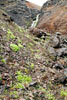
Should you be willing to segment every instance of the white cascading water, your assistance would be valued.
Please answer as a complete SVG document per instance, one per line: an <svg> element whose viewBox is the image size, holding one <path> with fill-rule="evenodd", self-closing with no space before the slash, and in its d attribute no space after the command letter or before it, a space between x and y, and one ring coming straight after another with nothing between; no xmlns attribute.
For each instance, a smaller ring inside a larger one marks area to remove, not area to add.
<svg viewBox="0 0 67 100"><path fill-rule="evenodd" d="M39 13L36 17L36 20L32 22L34 23L31 24L31 28L35 28L38 22L39 18L39 14L40 15Z"/></svg>

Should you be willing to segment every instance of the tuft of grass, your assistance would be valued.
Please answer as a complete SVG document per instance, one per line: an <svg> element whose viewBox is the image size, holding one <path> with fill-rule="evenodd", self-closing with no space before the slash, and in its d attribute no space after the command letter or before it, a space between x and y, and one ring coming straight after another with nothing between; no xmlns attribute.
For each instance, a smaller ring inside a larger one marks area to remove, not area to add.
<svg viewBox="0 0 67 100"><path fill-rule="evenodd" d="M18 45L14 44L10 44L10 48L15 52L19 51L19 49L20 49Z"/></svg>

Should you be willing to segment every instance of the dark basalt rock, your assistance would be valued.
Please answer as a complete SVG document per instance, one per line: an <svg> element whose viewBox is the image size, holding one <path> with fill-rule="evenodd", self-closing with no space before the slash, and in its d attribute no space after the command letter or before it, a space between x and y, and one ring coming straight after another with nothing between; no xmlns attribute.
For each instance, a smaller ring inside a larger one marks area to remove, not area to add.
<svg viewBox="0 0 67 100"><path fill-rule="evenodd" d="M11 20L16 22L18 25L26 27L27 26L28 28L31 24L34 18L35 20L36 16L39 12L39 11L34 5L34 9L33 6L31 9L26 3L28 2L24 0L0 0L0 8L4 9L11 17ZM30 2L29 3L32 5ZM8 7L8 5L9 5L9 6ZM5 15L4 14L4 16L5 16Z"/></svg>

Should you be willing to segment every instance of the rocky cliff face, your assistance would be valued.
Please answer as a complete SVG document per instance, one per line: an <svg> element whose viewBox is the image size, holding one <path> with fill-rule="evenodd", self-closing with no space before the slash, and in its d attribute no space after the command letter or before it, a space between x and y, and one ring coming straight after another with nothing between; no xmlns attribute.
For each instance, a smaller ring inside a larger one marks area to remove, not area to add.
<svg viewBox="0 0 67 100"><path fill-rule="evenodd" d="M0 0L0 8L4 9L12 18L17 24L21 26L25 26L26 27L27 26L28 28L31 24L33 20L33 18L34 20L36 16L39 12L40 7L27 1L23 0Z"/></svg>
<svg viewBox="0 0 67 100"><path fill-rule="evenodd" d="M62 33L63 34L67 34L67 0L48 0L43 6L41 10L41 12L39 22L37 28L42 29L45 31L53 33L58 32L58 31Z"/></svg>

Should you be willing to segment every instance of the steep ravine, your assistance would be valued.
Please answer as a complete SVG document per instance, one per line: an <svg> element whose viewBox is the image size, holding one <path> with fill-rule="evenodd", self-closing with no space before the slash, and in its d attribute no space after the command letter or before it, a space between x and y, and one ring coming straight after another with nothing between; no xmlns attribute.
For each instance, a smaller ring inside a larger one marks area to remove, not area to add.
<svg viewBox="0 0 67 100"><path fill-rule="evenodd" d="M34 28L34 32L33 29L25 29L21 27L15 23L11 16L9 16L1 7L0 12L0 100L67 100L67 36L65 33L63 36L63 34L59 32L54 32L57 34L52 34L47 32L42 29L40 29ZM38 21L38 17L36 18L37 20L35 21ZM31 30L31 34L30 32L29 30ZM4 6L3 4L0 5ZM22 0L23 3L24 0ZM15 6L14 3L13 6ZM11 1L13 0L9 0ZM11 6L12 8L12 5Z"/></svg>

